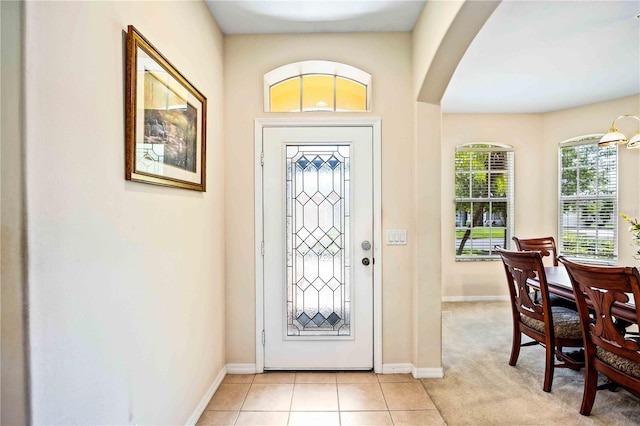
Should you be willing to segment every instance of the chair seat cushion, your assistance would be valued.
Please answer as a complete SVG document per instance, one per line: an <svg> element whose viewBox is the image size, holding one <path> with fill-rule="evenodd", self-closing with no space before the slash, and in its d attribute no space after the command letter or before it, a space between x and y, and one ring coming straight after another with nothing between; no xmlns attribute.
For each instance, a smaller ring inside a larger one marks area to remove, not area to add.
<svg viewBox="0 0 640 426"><path fill-rule="evenodd" d="M582 339L582 333L579 316L576 311L560 306L551 306L554 328L554 334L556 338L573 339ZM521 316L521 321L529 327L541 333L545 333L544 322L522 315Z"/></svg>
<svg viewBox="0 0 640 426"><path fill-rule="evenodd" d="M553 294L549 294L549 299L552 306L560 306L568 308L577 312L577 306L575 302ZM531 294L531 299L537 301L535 302L542 305L542 297L540 291Z"/></svg>
<svg viewBox="0 0 640 426"><path fill-rule="evenodd" d="M629 375L640 379L640 364L634 362L626 358L621 357L598 346L596 348L598 358L616 369L625 373Z"/></svg>

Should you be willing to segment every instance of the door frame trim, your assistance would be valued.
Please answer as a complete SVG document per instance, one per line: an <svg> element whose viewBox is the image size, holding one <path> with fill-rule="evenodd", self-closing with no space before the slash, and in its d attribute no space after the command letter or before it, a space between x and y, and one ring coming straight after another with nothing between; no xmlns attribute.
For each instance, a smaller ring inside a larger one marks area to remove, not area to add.
<svg viewBox="0 0 640 426"><path fill-rule="evenodd" d="M373 265L373 364L375 373L382 374L382 258L381 191L381 120L378 116L369 118L334 118L330 119L302 118L261 118L255 119L254 137L255 177L254 187L255 199L255 232L254 237L255 245L254 249L255 257L255 289L256 327L255 331L256 359L256 373L264 373L264 348L263 341L264 319L264 265L262 252L263 220L263 192L262 159L263 129L269 127L371 127L373 132L373 229L373 253L375 261Z"/></svg>

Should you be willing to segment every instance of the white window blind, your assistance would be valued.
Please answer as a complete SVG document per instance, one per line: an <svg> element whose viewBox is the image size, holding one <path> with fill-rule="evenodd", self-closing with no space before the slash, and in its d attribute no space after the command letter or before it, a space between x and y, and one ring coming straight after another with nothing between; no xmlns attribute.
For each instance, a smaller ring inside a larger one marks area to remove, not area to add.
<svg viewBox="0 0 640 426"><path fill-rule="evenodd" d="M475 260L500 258L495 251L495 246L508 248L513 234L514 164L514 154L511 147L484 143L474 143L457 147L455 154L455 245L457 260Z"/></svg>
<svg viewBox="0 0 640 426"><path fill-rule="evenodd" d="M618 174L617 168L618 158L616 146L598 147L599 135L566 142L560 145L559 202L559 253L567 257L598 262L613 263L617 258L617 208Z"/></svg>

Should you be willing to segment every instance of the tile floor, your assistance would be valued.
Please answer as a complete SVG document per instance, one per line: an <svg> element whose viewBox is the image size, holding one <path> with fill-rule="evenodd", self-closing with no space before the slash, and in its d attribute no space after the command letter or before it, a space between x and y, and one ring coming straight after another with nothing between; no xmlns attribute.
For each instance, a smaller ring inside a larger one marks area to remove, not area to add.
<svg viewBox="0 0 640 426"><path fill-rule="evenodd" d="M269 373L254 375L227 375L219 387L197 423L199 425L255 425L266 426L289 425L320 426L383 425L446 425L441 416L420 382L408 374L377 375L373 373L329 373L311 372L307 373Z"/></svg>

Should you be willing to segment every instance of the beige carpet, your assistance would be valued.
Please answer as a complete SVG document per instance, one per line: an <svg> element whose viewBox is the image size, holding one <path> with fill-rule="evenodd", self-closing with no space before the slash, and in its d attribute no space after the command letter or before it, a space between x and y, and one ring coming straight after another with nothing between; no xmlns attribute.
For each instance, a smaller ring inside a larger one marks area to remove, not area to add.
<svg viewBox="0 0 640 426"><path fill-rule="evenodd" d="M577 372L567 369L556 369L551 393L542 392L544 365L544 349L539 346L525 347L521 349L519 360L515 367L507 365L510 353L512 327L509 304L505 302L479 302L475 303L443 303L443 353L444 379L422 379L423 384L448 425L614 425L640 425L640 401L626 392L598 391L591 417L581 416L578 411L581 403L583 387L583 370Z"/></svg>

